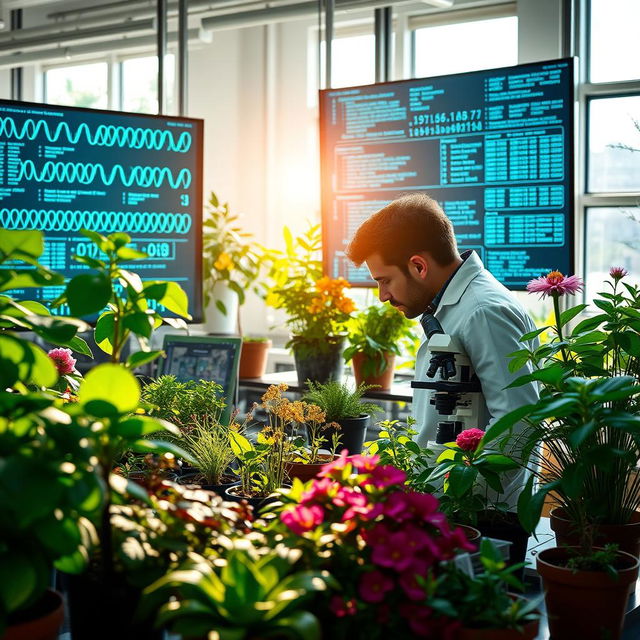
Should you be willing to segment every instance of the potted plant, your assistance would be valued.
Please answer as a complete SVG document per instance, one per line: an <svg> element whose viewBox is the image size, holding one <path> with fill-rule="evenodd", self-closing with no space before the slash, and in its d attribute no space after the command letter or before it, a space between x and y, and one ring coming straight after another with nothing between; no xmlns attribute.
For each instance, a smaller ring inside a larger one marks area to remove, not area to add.
<svg viewBox="0 0 640 640"><path fill-rule="evenodd" d="M309 603L313 594L326 589L330 578L318 571L301 570L296 564L301 552L278 545L272 549L265 546L252 548L237 541L231 541L231 548L213 563L195 555L178 570L168 574L146 589L147 606L152 609L159 608L157 623L191 638L208 638L213 631L222 639L253 640L268 637L297 640L321 640L319 620L309 611Z"/></svg>
<svg viewBox="0 0 640 640"><path fill-rule="evenodd" d="M435 638L444 638L457 624L438 615L426 603L424 583L429 583L439 574L442 563L454 558L459 551L473 550L462 531L449 525L434 496L405 490L405 473L390 466L380 465L377 456L348 456L344 451L335 461L326 465L317 478L305 484L296 479L291 489L282 493L283 505L274 509L278 516L270 526L270 534L288 546L302 551L301 563L309 570L328 570L339 586L339 590L333 590L317 600L314 610L326 626L326 634L334 638L370 638L374 640L390 637L409 638L430 633Z"/></svg>
<svg viewBox="0 0 640 640"><path fill-rule="evenodd" d="M495 548L490 540L484 539L480 545L479 558L482 570L470 574L452 561L443 565L440 576L426 588L426 604L447 618L457 621L460 626L454 633L455 640L534 640L538 634L540 613L536 610L542 598L529 600L512 592L524 592L524 585L514 576L523 565L507 566L499 550Z"/></svg>
<svg viewBox="0 0 640 640"><path fill-rule="evenodd" d="M239 379L252 378L260 378L264 376L266 370L268 355L273 343L269 338L263 337L243 337L241 355L239 367Z"/></svg>
<svg viewBox="0 0 640 640"><path fill-rule="evenodd" d="M376 403L362 401L362 397L370 387L361 382L354 390L345 384L335 381L330 381L325 384L308 381L309 391L304 395L304 400L318 406L325 414L327 422L338 424L341 439L336 452L340 452L344 449L353 454L361 453L368 425L371 415L383 411ZM332 436L330 431L325 434L328 440Z"/></svg>
<svg viewBox="0 0 640 640"><path fill-rule="evenodd" d="M285 227L284 234L286 245L286 253L274 260L269 276L273 280L265 301L268 305L284 310L288 316L286 322L292 336L285 346L293 351L300 386L304 386L306 380L325 382L331 379L340 380L343 372L342 356L346 322L355 308L353 301L343 291L350 286L343 278L332 279L323 275L320 257L321 237L319 224L310 227L303 235L294 239L289 229Z"/></svg>
<svg viewBox="0 0 640 640"><path fill-rule="evenodd" d="M457 523L468 524L478 529L484 536L511 542L510 553L510 563L523 565L527 549L529 534L520 524L516 513L508 510L511 496L506 495L501 476L520 468L521 464L503 453L486 445L483 440L484 430L473 428L462 431L457 437L456 441L445 445L446 449L437 459L434 467L425 481L435 490L441 492L441 507L448 517Z"/></svg>
<svg viewBox="0 0 640 640"><path fill-rule="evenodd" d="M203 222L203 274L205 329L211 333L242 333L240 324L239 307L244 303L246 293L257 280L266 257L271 254L254 241L253 235L242 230L238 225L238 216L230 212L228 203L221 203L215 193L211 191Z"/></svg>
<svg viewBox="0 0 640 640"><path fill-rule="evenodd" d="M378 387L383 390L388 390L391 386L396 355L400 355L400 347L402 339L413 338L414 323L389 304L371 305L354 316L347 325L348 332L347 337L349 344L343 355L346 362L352 361L357 386L363 383Z"/></svg>

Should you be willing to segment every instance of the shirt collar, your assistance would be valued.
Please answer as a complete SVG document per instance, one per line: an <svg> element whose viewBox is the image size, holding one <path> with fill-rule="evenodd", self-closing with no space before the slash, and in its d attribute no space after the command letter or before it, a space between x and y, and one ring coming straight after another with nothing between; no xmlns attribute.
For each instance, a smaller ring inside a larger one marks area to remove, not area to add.
<svg viewBox="0 0 640 640"><path fill-rule="evenodd" d="M470 256L472 255L473 251L471 250L467 250L460 254L462 261L446 281L426 309L423 315L434 315L444 295L447 288L457 274Z"/></svg>

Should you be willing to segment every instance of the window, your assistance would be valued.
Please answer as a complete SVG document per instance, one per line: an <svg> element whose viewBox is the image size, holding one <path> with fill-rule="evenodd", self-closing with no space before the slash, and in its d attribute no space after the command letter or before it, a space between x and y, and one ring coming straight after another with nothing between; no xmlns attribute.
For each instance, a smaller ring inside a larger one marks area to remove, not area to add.
<svg viewBox="0 0 640 640"><path fill-rule="evenodd" d="M50 104L107 109L108 105L108 64L104 62L52 68L45 71L44 80L45 101Z"/></svg>
<svg viewBox="0 0 640 640"><path fill-rule="evenodd" d="M144 113L158 113L157 92L157 82L158 62L157 55L139 58L133 58L125 60L120 64L121 82L121 103L120 108L125 111ZM175 56L171 54L165 57L165 112L173 113L173 100L175 80Z"/></svg>
<svg viewBox="0 0 640 640"><path fill-rule="evenodd" d="M591 300L596 293L604 290L603 285L611 266L621 266L629 271L628 283L640 284L640 45L636 33L640 15L640 3L636 0L591 0L581 5L587 7L588 34L578 33L578 40L585 35L588 39L581 42L587 63L580 89L581 109L587 120L585 154L581 161L584 174L584 190L579 194L578 207L584 231L584 275L586 282L586 301Z"/></svg>
<svg viewBox="0 0 640 640"><path fill-rule="evenodd" d="M331 48L332 60L331 84L333 88L370 84L375 82L375 36L371 33L361 35L337 36L333 39ZM325 42L323 40L320 51L321 61L321 68L324 69L326 56Z"/></svg>
<svg viewBox="0 0 640 640"><path fill-rule="evenodd" d="M441 24L415 29L414 36L413 77L426 77L492 68L517 64L518 59L517 16L494 18Z"/></svg>

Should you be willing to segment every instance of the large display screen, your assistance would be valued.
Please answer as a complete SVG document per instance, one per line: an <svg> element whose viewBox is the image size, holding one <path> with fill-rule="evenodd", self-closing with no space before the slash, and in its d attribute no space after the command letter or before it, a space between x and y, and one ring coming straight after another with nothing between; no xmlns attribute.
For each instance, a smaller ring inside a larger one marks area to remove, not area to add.
<svg viewBox="0 0 640 640"><path fill-rule="evenodd" d="M203 120L156 116L0 100L0 229L39 229L45 232L45 252L40 262L69 278L87 267L73 260L72 255L98 257L95 246L79 231L84 228L104 234L126 231L132 238L132 247L148 253L148 258L131 263L131 268L145 280L171 280L180 284L188 295L191 314L197 322L202 314L202 277L201 273ZM16 298L51 300L61 293L60 287L11 291Z"/></svg>
<svg viewBox="0 0 640 640"><path fill-rule="evenodd" d="M553 269L573 273L573 197L574 101L573 60L554 61L422 79L322 91L320 97L322 204L325 270L333 277L344 277L354 285L374 285L365 266L356 269L345 256L345 249L355 230L366 218L402 194L421 190L437 200L453 223L460 251L473 248L496 278L513 290L523 289L529 280Z"/></svg>

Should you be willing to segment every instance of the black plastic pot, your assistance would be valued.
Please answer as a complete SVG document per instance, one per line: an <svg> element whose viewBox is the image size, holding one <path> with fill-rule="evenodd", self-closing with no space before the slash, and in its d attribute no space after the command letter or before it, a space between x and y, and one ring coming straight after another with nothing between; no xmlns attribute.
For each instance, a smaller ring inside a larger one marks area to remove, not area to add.
<svg viewBox="0 0 640 640"><path fill-rule="evenodd" d="M336 453L340 453L343 449L347 450L349 454L358 454L362 453L363 446L365 439L370 417L368 414L363 414L354 418L347 418L336 421L342 426L340 432L341 437L340 444L336 449ZM328 429L321 434L327 439L327 444L323 445L326 449L330 444L334 429Z"/></svg>
<svg viewBox="0 0 640 640"><path fill-rule="evenodd" d="M344 348L344 339L327 338L326 342L322 344L322 349L309 353L309 344L293 345L292 349L295 363L299 386L304 387L307 380L319 383L325 383L333 380L341 382L344 369L344 361L342 355Z"/></svg>
<svg viewBox="0 0 640 640"><path fill-rule="evenodd" d="M271 494L270 496L262 497L246 497L237 493L240 485L234 485L234 486L227 488L224 496L225 500L229 500L235 502L240 502L245 499L256 511L263 511L269 504L279 500L279 496L276 494Z"/></svg>
<svg viewBox="0 0 640 640"><path fill-rule="evenodd" d="M225 498L226 489L230 487L237 486L240 482L239 478L218 484L204 484L197 479L203 475L196 471L192 471L189 475L184 475L179 478L178 483L182 485L195 485L203 489L211 491L223 498ZM232 477L237 478L237 476L223 476L223 479Z"/></svg>

